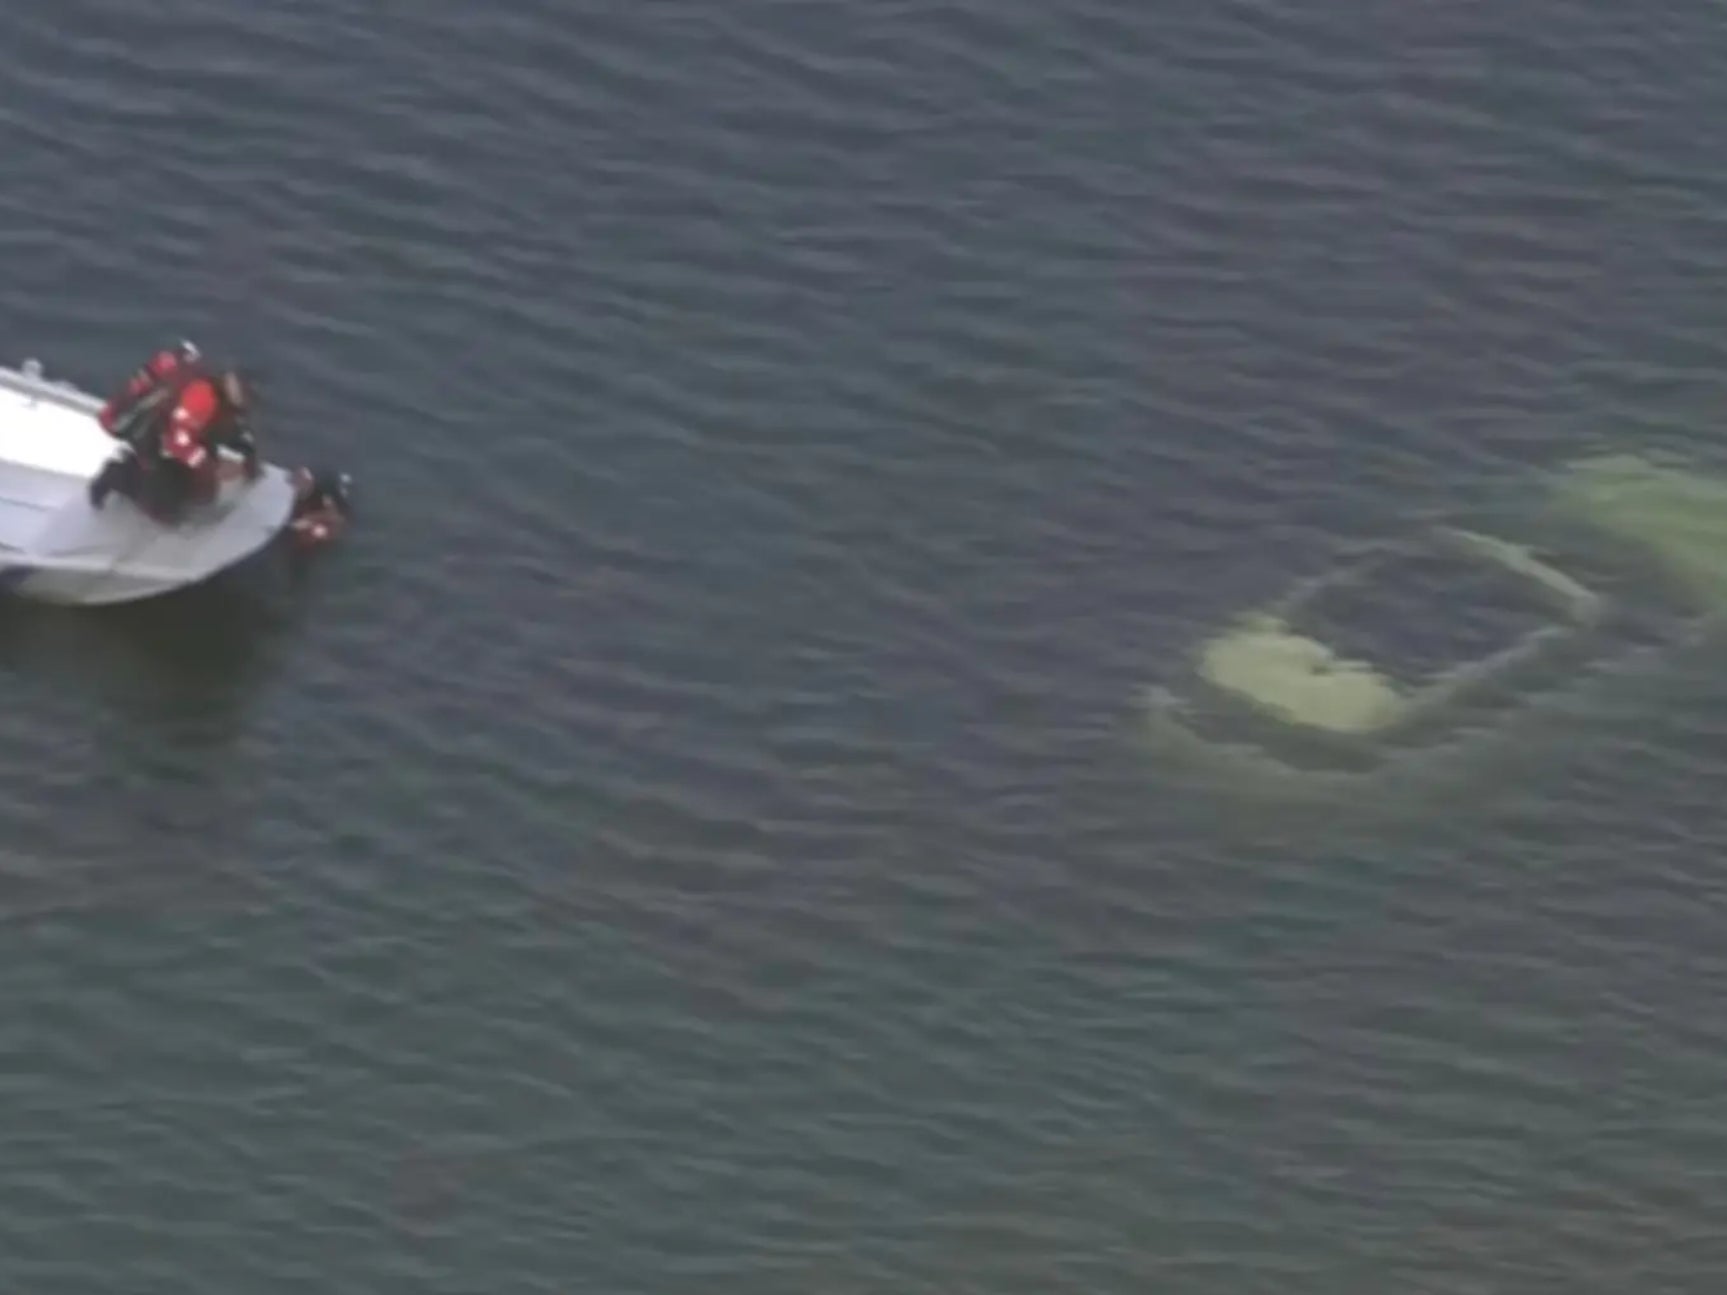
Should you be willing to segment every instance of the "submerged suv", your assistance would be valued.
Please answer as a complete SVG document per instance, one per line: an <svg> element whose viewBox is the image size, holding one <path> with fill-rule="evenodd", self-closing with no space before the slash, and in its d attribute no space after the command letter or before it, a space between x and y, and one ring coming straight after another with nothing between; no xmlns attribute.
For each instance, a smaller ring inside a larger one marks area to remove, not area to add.
<svg viewBox="0 0 1727 1295"><path fill-rule="evenodd" d="M1544 710L1550 711L1583 682L1663 659L1667 650L1727 625L1727 480L1625 454L1578 459L1513 495L1482 524L1437 526L1386 542L1331 572L1297 585L1270 605L1249 609L1198 645L1176 674L1148 691L1147 731L1157 752L1245 792L1360 792L1370 781L1418 781L1426 772L1466 770L1476 753Z"/></svg>

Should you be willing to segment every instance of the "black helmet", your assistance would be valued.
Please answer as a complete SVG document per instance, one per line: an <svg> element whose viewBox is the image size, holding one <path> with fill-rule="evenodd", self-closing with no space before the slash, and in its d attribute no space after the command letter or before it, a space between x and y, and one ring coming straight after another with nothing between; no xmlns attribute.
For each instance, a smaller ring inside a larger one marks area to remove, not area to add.
<svg viewBox="0 0 1727 1295"><path fill-rule="evenodd" d="M306 499L320 503L327 503L346 515L351 511L352 477L346 473L327 466L307 469L302 469L307 483Z"/></svg>

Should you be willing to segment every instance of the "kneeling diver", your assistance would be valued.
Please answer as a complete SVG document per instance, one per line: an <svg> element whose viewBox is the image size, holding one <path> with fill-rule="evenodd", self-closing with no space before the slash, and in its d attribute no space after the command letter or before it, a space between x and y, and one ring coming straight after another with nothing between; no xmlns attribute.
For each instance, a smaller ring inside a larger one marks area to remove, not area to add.
<svg viewBox="0 0 1727 1295"><path fill-rule="evenodd" d="M124 445L89 485L91 506L101 508L108 494L116 489L136 499L145 510L163 522L177 521L189 505L213 499L221 482L221 450L230 448L242 454L245 477L255 480L262 468L249 420L252 403L250 385L237 369L210 375L194 345L183 342L148 359L98 414L98 422Z"/></svg>

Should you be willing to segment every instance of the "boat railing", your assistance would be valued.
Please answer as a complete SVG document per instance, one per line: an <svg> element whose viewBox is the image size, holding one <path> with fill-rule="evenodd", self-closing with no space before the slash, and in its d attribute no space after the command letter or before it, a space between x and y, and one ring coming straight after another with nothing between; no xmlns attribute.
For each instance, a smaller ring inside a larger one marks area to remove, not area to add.
<svg viewBox="0 0 1727 1295"><path fill-rule="evenodd" d="M27 358L17 370L0 365L0 387L29 398L48 401L78 412L94 414L102 407L102 400L67 381L47 378L39 361Z"/></svg>

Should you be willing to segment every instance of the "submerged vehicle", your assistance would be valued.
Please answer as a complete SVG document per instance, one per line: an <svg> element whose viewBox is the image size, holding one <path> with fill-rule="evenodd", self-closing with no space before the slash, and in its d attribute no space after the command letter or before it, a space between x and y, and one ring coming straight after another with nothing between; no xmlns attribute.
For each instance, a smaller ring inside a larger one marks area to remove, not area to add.
<svg viewBox="0 0 1727 1295"><path fill-rule="evenodd" d="M64 381L48 380L36 360L15 369L0 367L0 591L43 602L77 605L115 604L153 597L203 582L242 563L291 531L306 495L301 475L267 463L253 480L236 473L222 482L214 498L196 507L177 523L165 525L122 494L99 508L92 505L90 484L109 467L117 443L97 421L103 400Z"/></svg>
<svg viewBox="0 0 1727 1295"><path fill-rule="evenodd" d="M1147 690L1145 732L1164 761L1247 796L1372 800L1381 790L1430 788L1488 768L1487 756L1567 711L1583 687L1656 671L1680 648L1727 628L1727 480L1627 453L1585 457L1510 492L1497 506L1385 541L1260 607L1248 609L1204 639L1173 673Z"/></svg>

